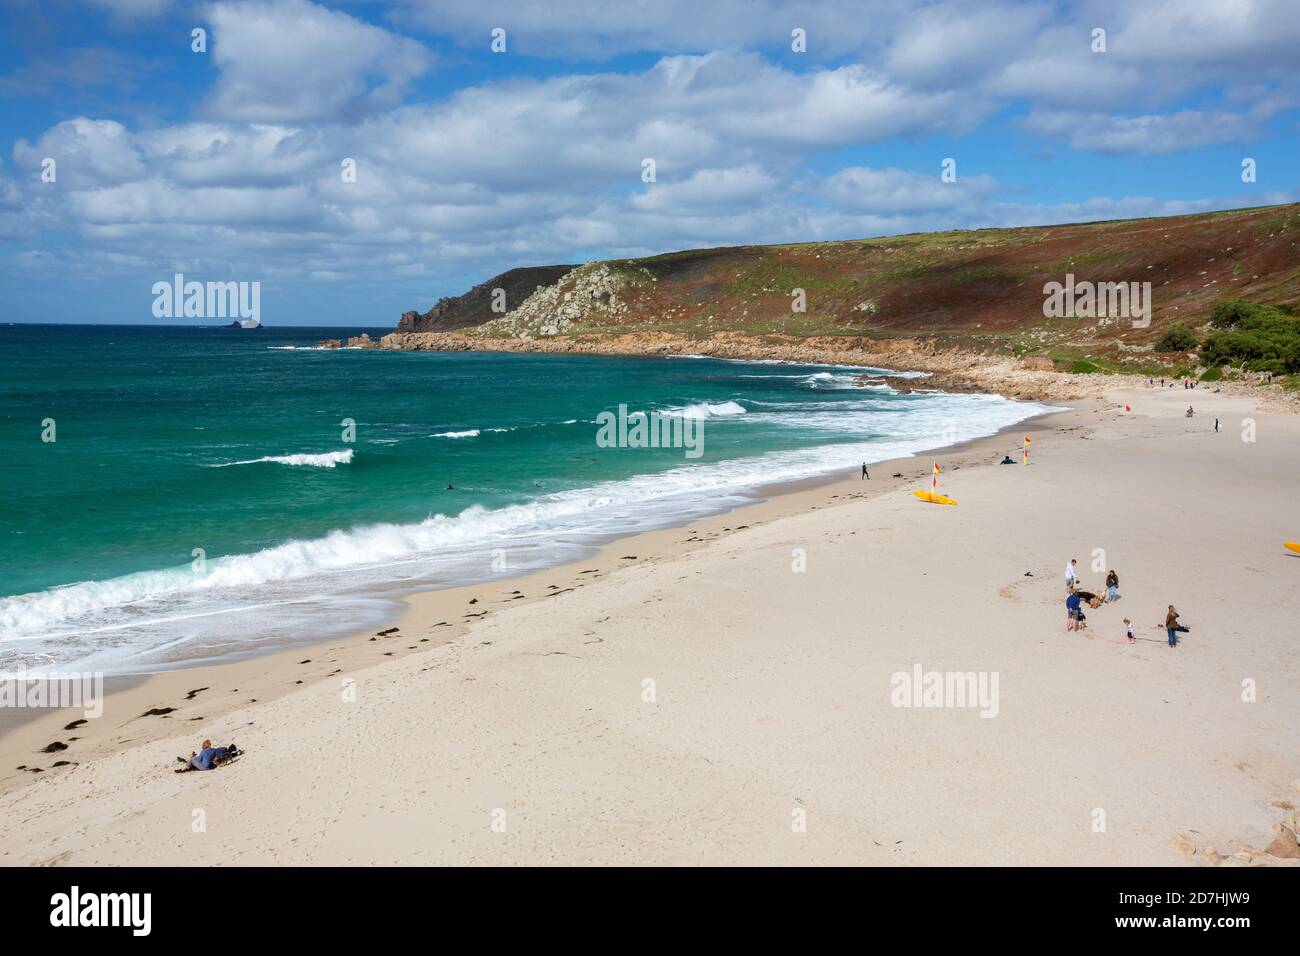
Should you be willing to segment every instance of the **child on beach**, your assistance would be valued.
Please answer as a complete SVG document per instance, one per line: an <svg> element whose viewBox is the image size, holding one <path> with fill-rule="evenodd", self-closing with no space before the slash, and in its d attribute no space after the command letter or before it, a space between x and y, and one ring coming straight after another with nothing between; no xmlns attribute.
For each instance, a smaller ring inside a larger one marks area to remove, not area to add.
<svg viewBox="0 0 1300 956"><path fill-rule="evenodd" d="M1129 618L1124 618L1124 624L1126 625L1127 635L1127 641L1130 645L1135 643L1135 637L1133 623Z"/></svg>

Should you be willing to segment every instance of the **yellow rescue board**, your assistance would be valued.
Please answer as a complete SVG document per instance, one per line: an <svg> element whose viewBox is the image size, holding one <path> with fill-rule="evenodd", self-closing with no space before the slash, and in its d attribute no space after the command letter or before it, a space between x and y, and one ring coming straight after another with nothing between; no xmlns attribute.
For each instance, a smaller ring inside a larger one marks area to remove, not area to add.
<svg viewBox="0 0 1300 956"><path fill-rule="evenodd" d="M1284 547L1291 551L1296 553L1300 553L1300 542L1284 542Z"/></svg>
<svg viewBox="0 0 1300 956"><path fill-rule="evenodd" d="M935 494L929 491L918 490L914 490L913 494L920 499L932 503L947 505L957 505L956 501L944 495Z"/></svg>

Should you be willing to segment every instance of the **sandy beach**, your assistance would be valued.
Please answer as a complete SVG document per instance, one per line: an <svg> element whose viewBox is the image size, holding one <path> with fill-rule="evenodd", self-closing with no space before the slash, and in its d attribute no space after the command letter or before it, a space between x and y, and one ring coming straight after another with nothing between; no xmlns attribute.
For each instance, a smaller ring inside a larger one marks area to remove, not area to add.
<svg viewBox="0 0 1300 956"><path fill-rule="evenodd" d="M1280 862L1258 854L1300 799L1300 666L1294 622L1300 614L1300 558L1281 545L1299 537L1300 418L1259 409L1249 396L1114 386L1106 394L1018 429L936 455L955 508L920 503L910 490L929 486L930 457L872 466L870 482L853 477L802 487L728 514L615 542L594 559L517 578L414 596L394 634L366 634L230 664L153 675L115 689L99 719L66 729L79 713L49 711L8 727L0 741L0 860L7 864L622 864L1109 865ZM976 706L898 706L900 678L917 670L978 675L996 695ZM1090 611L1085 633L1066 632L1062 572L1075 556L1088 589L1101 592L1105 567L1118 570L1122 600ZM246 755L214 773L172 774L176 759L206 738L239 744ZM1177 649L1167 647L1163 619L1171 602L1191 629ZM1004 453L1019 459L1022 431L1033 437L1031 466L998 466ZM1134 620L1137 644L1125 642L1124 616Z"/></svg>

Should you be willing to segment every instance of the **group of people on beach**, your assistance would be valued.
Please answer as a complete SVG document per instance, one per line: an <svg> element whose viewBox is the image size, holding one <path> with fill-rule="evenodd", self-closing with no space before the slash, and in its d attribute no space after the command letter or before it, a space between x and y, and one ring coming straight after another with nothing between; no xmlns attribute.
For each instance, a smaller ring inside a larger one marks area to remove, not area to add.
<svg viewBox="0 0 1300 956"><path fill-rule="evenodd" d="M1183 379L1182 384L1185 390L1195 390L1198 386L1198 382L1194 379ZM1155 381L1154 377L1148 377L1148 387L1155 387ZM1166 380L1163 377L1159 379L1159 387L1163 388L1166 387ZM1171 380L1167 386L1169 388L1174 388L1177 383Z"/></svg>
<svg viewBox="0 0 1300 956"><path fill-rule="evenodd" d="M1119 579L1115 569L1108 570L1105 580L1105 592L1101 595L1088 591L1081 586L1077 559L1071 559L1066 566L1064 576L1066 589L1067 631L1083 631L1087 626L1087 618L1083 608L1085 602L1091 610L1105 603L1112 603L1120 599L1118 592ZM1168 605L1165 623L1169 648L1178 646L1178 634L1190 632L1188 628L1179 623L1180 614L1173 605ZM1137 642L1131 618L1126 617L1122 620L1126 628L1127 643L1132 644Z"/></svg>

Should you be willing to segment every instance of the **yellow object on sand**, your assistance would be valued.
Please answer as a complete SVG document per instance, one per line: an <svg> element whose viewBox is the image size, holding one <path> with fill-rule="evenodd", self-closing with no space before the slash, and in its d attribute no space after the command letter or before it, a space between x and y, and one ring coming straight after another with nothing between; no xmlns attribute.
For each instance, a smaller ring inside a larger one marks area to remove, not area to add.
<svg viewBox="0 0 1300 956"><path fill-rule="evenodd" d="M1293 552L1300 554L1300 542L1284 542L1284 547Z"/></svg>
<svg viewBox="0 0 1300 956"><path fill-rule="evenodd" d="M914 490L913 494L920 499L932 503L947 505L957 505L956 501L946 496L923 490Z"/></svg>

